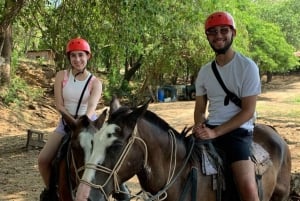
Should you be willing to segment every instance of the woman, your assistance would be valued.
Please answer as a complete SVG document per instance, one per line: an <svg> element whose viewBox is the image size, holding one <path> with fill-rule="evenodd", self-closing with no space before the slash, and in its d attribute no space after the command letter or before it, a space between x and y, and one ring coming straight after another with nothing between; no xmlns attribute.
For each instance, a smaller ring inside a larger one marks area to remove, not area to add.
<svg viewBox="0 0 300 201"><path fill-rule="evenodd" d="M55 78L54 91L56 107L57 110L71 115L75 118L86 114L91 120L96 120L96 113L95 111L102 94L102 83L86 69L87 64L91 56L91 52L90 47L87 41L81 38L74 38L69 41L66 48L66 53L71 65L70 70L62 70L57 73ZM61 118L55 130L49 137L44 147L41 151L38 158L38 164L39 170L46 187L45 188L41 195L41 201L43 197L47 197L51 172L51 163L55 156L62 139L65 134L66 135L63 122ZM79 102L82 92L83 94L80 104ZM84 89L87 84L86 90Z"/></svg>

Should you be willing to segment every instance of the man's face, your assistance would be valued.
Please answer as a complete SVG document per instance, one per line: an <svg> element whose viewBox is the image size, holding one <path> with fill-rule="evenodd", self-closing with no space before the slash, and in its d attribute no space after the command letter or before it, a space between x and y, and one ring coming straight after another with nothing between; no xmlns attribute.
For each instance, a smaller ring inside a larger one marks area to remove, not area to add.
<svg viewBox="0 0 300 201"><path fill-rule="evenodd" d="M224 54L230 47L233 41L233 37L236 35L236 31L229 26L217 26L209 29L205 32L210 45L214 51L218 54Z"/></svg>

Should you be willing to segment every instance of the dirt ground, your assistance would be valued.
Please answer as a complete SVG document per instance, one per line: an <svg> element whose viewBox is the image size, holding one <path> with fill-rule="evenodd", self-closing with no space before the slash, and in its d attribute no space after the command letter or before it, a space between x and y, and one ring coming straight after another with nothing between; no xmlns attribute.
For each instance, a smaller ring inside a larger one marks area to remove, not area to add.
<svg viewBox="0 0 300 201"><path fill-rule="evenodd" d="M33 129L40 130L46 133L45 140L56 125L58 114L55 110L52 98L45 98L38 103L25 103L19 110L5 107L0 103L0 201L33 201L38 200L40 192L43 188L43 184L38 171L37 162L37 157L40 150L35 148L26 149L27 129ZM263 92L259 97L257 109L258 111L258 122L273 125L286 140L290 148L292 155L292 171L293 175L292 188L294 195L290 200L300 200L299 194L300 188L300 75L295 75L291 76L278 76L274 77L272 83L263 84ZM191 126L193 122L193 115L194 101L180 101L168 103L155 103L151 104L149 109L155 112L168 122L175 128L180 131L185 126ZM45 72L37 71L25 66L26 74L33 75L40 79L30 79L32 83L40 87L49 87L53 77L45 75ZM129 188L137 188L137 182L135 178L128 182Z"/></svg>

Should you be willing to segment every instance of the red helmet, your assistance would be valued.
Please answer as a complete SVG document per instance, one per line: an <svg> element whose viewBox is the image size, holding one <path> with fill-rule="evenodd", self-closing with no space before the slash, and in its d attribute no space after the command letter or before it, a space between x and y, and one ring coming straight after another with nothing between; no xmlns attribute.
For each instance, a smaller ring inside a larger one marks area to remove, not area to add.
<svg viewBox="0 0 300 201"><path fill-rule="evenodd" d="M212 13L206 20L205 25L205 31L210 28L217 26L223 25L227 25L232 27L233 29L237 28L235 27L235 23L233 17L227 12L214 12L216 13Z"/></svg>
<svg viewBox="0 0 300 201"><path fill-rule="evenodd" d="M77 38L71 39L68 43L66 48L66 52L67 54L72 51L85 51L89 53L90 55L91 53L90 47L87 41L79 37Z"/></svg>

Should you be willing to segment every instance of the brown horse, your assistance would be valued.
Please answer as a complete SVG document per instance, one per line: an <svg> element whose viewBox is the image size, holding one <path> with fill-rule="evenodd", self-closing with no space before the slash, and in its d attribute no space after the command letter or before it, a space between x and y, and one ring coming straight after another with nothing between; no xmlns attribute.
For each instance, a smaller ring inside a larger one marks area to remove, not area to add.
<svg viewBox="0 0 300 201"><path fill-rule="evenodd" d="M80 171L80 168L84 166L85 162L89 157L92 149L93 139L93 133L100 129L106 117L106 109L98 119L93 122L86 116L83 116L76 120L71 116L61 112L63 119L65 120L67 129L69 129L69 136L66 136L63 140L62 146L58 154L59 155L58 168L56 174L57 179L54 179L54 181L59 180L57 181L58 191L58 197L60 201L73 201L75 197L75 191L78 186L80 177L82 176L83 171Z"/></svg>
<svg viewBox="0 0 300 201"><path fill-rule="evenodd" d="M220 198L220 189L213 190L212 176L208 176L202 173L202 167L199 158L200 149L202 142L198 142L192 135L188 135L188 130L184 129L181 134L171 127L167 123L152 112L147 110L148 104L137 108L128 108L120 105L118 99L113 99L111 103L109 117L102 127L94 136L94 147L90 158L87 163L76 198L77 201L87 200L87 198L92 201L107 200L112 193L120 191L119 184L128 180L136 174L145 196L146 200L158 200L175 201L173 200L197 201L234 200L233 198ZM270 161L268 169L265 170L260 180L263 191L261 201L282 201L287 199L289 194L290 184L291 158L288 146L275 130L268 126L264 125L256 125L254 133L254 141L263 147L270 155ZM231 188L227 184L226 188Z"/></svg>

